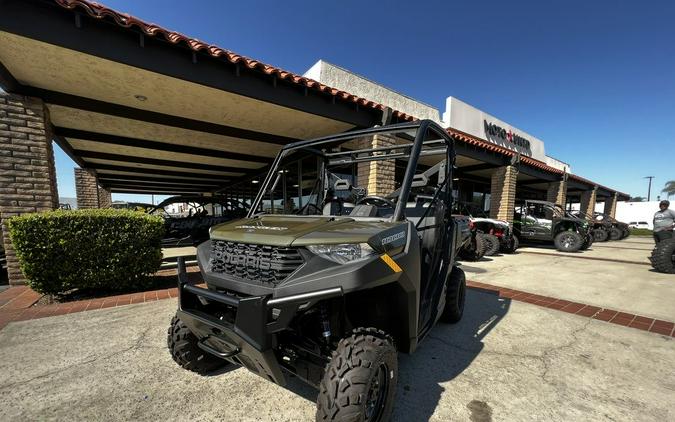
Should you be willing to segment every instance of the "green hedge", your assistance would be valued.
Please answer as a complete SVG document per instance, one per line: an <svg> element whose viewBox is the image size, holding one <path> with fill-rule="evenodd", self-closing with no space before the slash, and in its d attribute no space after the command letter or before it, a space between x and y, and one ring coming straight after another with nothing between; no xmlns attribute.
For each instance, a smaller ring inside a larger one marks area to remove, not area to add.
<svg viewBox="0 0 675 422"><path fill-rule="evenodd" d="M21 215L8 220L9 230L23 272L29 282L30 287L39 292L54 294L74 289L123 290L148 287L151 282L150 275L157 271L161 263L161 239L165 231L163 218L129 210L96 209L87 210L65 211L59 210L41 213Z"/></svg>

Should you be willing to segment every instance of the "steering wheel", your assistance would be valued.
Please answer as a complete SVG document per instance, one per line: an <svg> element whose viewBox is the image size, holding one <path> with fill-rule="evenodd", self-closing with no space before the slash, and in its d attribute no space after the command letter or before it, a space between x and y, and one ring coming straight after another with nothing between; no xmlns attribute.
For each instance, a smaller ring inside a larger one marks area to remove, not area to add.
<svg viewBox="0 0 675 422"><path fill-rule="evenodd" d="M383 208L395 208L394 202L390 200L380 196L367 196L360 199L355 205L372 205Z"/></svg>

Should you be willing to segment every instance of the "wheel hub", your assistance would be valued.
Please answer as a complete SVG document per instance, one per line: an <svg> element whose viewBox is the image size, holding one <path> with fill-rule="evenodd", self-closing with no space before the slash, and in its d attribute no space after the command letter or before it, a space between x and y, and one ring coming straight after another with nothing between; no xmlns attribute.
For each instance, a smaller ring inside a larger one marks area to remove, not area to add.
<svg viewBox="0 0 675 422"><path fill-rule="evenodd" d="M371 383L367 396L365 414L365 421L369 422L374 421L379 421L383 411L385 404L386 397L389 386L388 383L389 381L387 376L388 372L386 364L381 363L378 368L377 372Z"/></svg>
<svg viewBox="0 0 675 422"><path fill-rule="evenodd" d="M573 239L572 236L568 235L565 235L563 238L563 245L565 248L569 248L571 247L573 243Z"/></svg>

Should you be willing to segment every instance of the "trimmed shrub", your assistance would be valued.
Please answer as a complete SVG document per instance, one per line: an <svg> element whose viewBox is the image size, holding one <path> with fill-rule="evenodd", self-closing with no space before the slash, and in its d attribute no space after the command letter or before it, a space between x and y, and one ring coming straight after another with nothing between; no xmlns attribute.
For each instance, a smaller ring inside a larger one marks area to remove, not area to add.
<svg viewBox="0 0 675 422"><path fill-rule="evenodd" d="M151 283L150 275L159 269L161 262L161 239L164 234L164 222L162 218L128 210L98 209L66 211L59 210L18 216L8 220L9 231L23 272L31 288L41 293L55 294L74 289L123 290L149 287Z"/></svg>

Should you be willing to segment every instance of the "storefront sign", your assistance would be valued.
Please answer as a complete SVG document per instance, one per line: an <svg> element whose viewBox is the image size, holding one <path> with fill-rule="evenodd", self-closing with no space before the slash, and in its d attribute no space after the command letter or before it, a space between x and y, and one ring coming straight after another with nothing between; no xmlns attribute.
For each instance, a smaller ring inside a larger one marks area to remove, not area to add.
<svg viewBox="0 0 675 422"><path fill-rule="evenodd" d="M546 155L543 141L532 135L453 97L448 97L446 101L446 107L442 120L446 127L450 127L485 140L489 142L510 150L515 151L524 156L533 158L555 168L571 173L569 165Z"/></svg>
<svg viewBox="0 0 675 422"><path fill-rule="evenodd" d="M525 150L524 152L528 155L532 155L530 141L518 135L510 129L505 129L493 123L489 123L487 120L483 120L485 134L487 139L497 143L504 142L510 143Z"/></svg>

